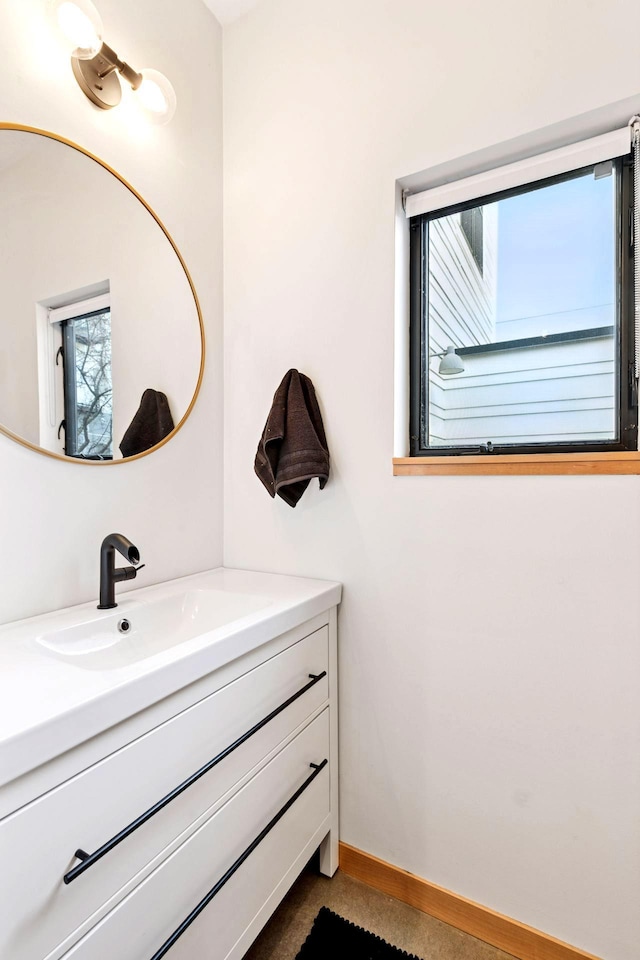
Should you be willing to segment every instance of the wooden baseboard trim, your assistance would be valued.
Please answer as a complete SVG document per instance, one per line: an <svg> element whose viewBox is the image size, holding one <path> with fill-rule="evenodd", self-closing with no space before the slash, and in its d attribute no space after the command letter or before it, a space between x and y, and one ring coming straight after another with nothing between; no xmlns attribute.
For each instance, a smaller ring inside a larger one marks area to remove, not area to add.
<svg viewBox="0 0 640 960"><path fill-rule="evenodd" d="M345 843L340 843L340 869L346 874L508 953L520 960L599 960L594 956L579 949L407 872Z"/></svg>

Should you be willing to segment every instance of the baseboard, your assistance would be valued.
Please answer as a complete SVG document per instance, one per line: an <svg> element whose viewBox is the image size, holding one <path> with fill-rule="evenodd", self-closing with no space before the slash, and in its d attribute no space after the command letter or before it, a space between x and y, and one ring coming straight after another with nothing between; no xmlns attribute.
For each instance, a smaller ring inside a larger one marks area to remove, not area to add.
<svg viewBox="0 0 640 960"><path fill-rule="evenodd" d="M340 843L340 869L346 874L508 953L520 960L599 960L596 957L546 934L436 885L344 843Z"/></svg>

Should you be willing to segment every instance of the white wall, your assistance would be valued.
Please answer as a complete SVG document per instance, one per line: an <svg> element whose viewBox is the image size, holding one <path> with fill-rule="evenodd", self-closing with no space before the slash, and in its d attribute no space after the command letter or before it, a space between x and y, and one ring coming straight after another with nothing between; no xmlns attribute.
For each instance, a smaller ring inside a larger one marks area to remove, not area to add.
<svg viewBox="0 0 640 960"><path fill-rule="evenodd" d="M640 31L640 7L623 0L547 0L429 3L418 0L268 0L225 31L225 563L344 580L345 594L340 619L343 840L609 960L633 960L640 937L640 726L639 669L640 479L633 477L392 478L393 423L395 179L492 146L639 93L640 65L629 53L628 37ZM322 494L313 483L295 511L268 496L252 471L255 450L275 387L291 365L311 376L318 390L333 457L333 476Z"/></svg>
<svg viewBox="0 0 640 960"><path fill-rule="evenodd" d="M0 618L3 622L98 596L98 550L105 533L122 531L137 544L147 565L134 587L219 565L221 559L222 483L221 469L222 443L221 115L221 29L201 0L139 0L134 4L121 0L99 0L107 42L135 67L153 66L168 75L177 91L178 109L171 124L161 128L140 123L129 102L108 113L93 107L76 85L66 53L58 46L47 18L45 0L11 0L0 5L0 120L41 127L71 139L96 154L123 175L146 199L172 234L189 267L202 304L208 348L205 378L195 411L178 435L160 450L131 464L102 466L58 462L34 453L0 435L0 517L4 562L1 569Z"/></svg>

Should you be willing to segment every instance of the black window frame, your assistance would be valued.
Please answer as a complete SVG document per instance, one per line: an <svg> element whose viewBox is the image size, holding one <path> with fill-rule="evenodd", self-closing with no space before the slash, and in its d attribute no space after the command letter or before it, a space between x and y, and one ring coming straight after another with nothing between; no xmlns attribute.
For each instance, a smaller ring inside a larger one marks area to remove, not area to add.
<svg viewBox="0 0 640 960"><path fill-rule="evenodd" d="M552 443L508 444L493 443L460 446L450 445L428 446L429 413L428 340L427 322L428 312L428 225L433 220L475 207L575 178L593 170L595 165L576 169L564 174L531 182L523 186L475 198L471 200L410 218L410 335L409 339L410 415L410 457L467 456L506 454L575 453L633 451L638 450L638 400L634 366L634 300L633 277L634 255L632 239L633 205L633 172L631 156L612 160L616 187L616 307L618 336L616 346L617 408L617 440L575 441Z"/></svg>

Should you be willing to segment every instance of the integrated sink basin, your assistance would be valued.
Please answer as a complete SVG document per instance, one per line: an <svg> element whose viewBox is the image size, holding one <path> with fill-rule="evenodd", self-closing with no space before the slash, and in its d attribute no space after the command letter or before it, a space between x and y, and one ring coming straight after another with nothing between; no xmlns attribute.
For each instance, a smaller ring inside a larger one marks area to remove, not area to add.
<svg viewBox="0 0 640 960"><path fill-rule="evenodd" d="M171 595L141 600L124 598L113 611L94 611L83 620L41 634L33 639L47 655L63 659L86 669L100 670L124 666L138 662L184 642L196 638L269 606L273 601L267 597L202 588L181 591Z"/></svg>
<svg viewBox="0 0 640 960"><path fill-rule="evenodd" d="M340 602L342 588L335 582L220 568L165 582L118 592L116 608L97 610L98 599L0 626L0 786L84 742L237 659L257 651L260 646L325 612Z"/></svg>

